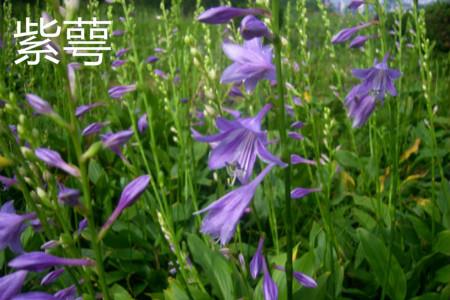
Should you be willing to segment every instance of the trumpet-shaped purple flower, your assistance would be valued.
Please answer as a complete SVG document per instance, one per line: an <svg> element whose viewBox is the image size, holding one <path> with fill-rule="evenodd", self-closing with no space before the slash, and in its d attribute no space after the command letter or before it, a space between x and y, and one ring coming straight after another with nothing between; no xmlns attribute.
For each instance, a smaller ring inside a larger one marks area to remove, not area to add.
<svg viewBox="0 0 450 300"><path fill-rule="evenodd" d="M365 1L363 0L352 0L347 7L347 8L355 10L359 8L361 5L365 4Z"/></svg>
<svg viewBox="0 0 450 300"><path fill-rule="evenodd" d="M88 105L82 105L76 108L75 116L78 118L82 117L85 114L91 110L95 108L103 105L104 104L100 102L96 102Z"/></svg>
<svg viewBox="0 0 450 300"><path fill-rule="evenodd" d="M365 23L349 28L345 28L340 31L332 37L332 43L335 44L344 42L350 39L356 32L373 24L373 22L367 22L369 23Z"/></svg>
<svg viewBox="0 0 450 300"><path fill-rule="evenodd" d="M272 37L267 27L264 23L254 16L252 15L248 15L242 19L240 27L240 32L242 36L245 40L248 40L259 37L264 37L268 38Z"/></svg>
<svg viewBox="0 0 450 300"><path fill-rule="evenodd" d="M271 80L276 80L276 74L274 65L272 63L272 50L271 46L264 46L262 43L262 38L255 38L244 42L243 46L229 43L224 43L222 47L224 52L233 62L233 64L226 68L221 77L221 83L239 83L243 82L248 93L253 91L259 81L264 79Z"/></svg>
<svg viewBox="0 0 450 300"><path fill-rule="evenodd" d="M387 64L389 53L384 56L383 60L379 64L376 59L373 67L366 69L353 69L352 72L353 75L362 81L357 91L357 95L361 95L360 96L369 94L374 96L377 100L383 100L386 93L387 92L393 96L397 96L397 92L395 87L393 81L397 79L401 76L401 71L394 69L390 69Z"/></svg>
<svg viewBox="0 0 450 300"><path fill-rule="evenodd" d="M61 300L52 295L44 292L29 292L27 293L20 294L11 299L12 300Z"/></svg>
<svg viewBox="0 0 450 300"><path fill-rule="evenodd" d="M253 279L256 279L258 275L259 275L263 268L265 261L262 251L263 243L264 245L264 239L265 238L261 237L258 244L257 250L254 255L250 263L250 273Z"/></svg>
<svg viewBox="0 0 450 300"><path fill-rule="evenodd" d="M316 288L317 286L317 284L315 280L311 277L301 272L294 271L293 274L294 278L302 285L305 287L310 288ZM278 270L285 272L285 268L282 266L278 266L278 265L274 267Z"/></svg>
<svg viewBox="0 0 450 300"><path fill-rule="evenodd" d="M321 190L320 188L305 188L299 187L294 189L291 192L291 198L295 199L302 198L310 194L310 193L322 191Z"/></svg>
<svg viewBox="0 0 450 300"><path fill-rule="evenodd" d="M224 245L228 243L234 234L237 224L250 204L257 188L269 171L273 168L274 164L270 164L251 182L236 189L230 192L218 200L214 202L205 208L195 213L196 214L207 212L206 216L203 220L201 228L202 233L210 235L212 238L220 240L220 244Z"/></svg>
<svg viewBox="0 0 450 300"><path fill-rule="evenodd" d="M148 127L148 121L147 114L144 114L139 118L138 123L138 128L139 132L143 133Z"/></svg>
<svg viewBox="0 0 450 300"><path fill-rule="evenodd" d="M48 273L47 275L43 277L40 284L44 286L47 285L48 285L56 281L64 272L64 268L60 268Z"/></svg>
<svg viewBox="0 0 450 300"><path fill-rule="evenodd" d="M316 165L316 162L314 160L310 160L302 157L296 154L292 154L290 158L291 163L292 165L303 164Z"/></svg>
<svg viewBox="0 0 450 300"><path fill-rule="evenodd" d="M367 42L365 41L369 40L370 36L364 35L358 35L350 42L349 47L352 48L359 48L363 46Z"/></svg>
<svg viewBox="0 0 450 300"><path fill-rule="evenodd" d="M351 97L347 97L345 104L347 108L348 115L353 121L352 126L355 128L360 127L365 124L367 120L370 116L375 108L377 100L374 96L370 95L364 95L360 98L359 96Z"/></svg>
<svg viewBox="0 0 450 300"><path fill-rule="evenodd" d="M132 85L116 86L115 86L109 89L108 92L109 96L114 99L118 99L122 98L124 94L135 91L136 89L136 84L130 84Z"/></svg>
<svg viewBox="0 0 450 300"><path fill-rule="evenodd" d="M84 259L64 258L59 257L43 252L30 252L21 255L15 258L9 262L8 266L12 268L17 269L25 270L35 272L39 272L51 267L58 266L91 266L96 263L90 259Z"/></svg>
<svg viewBox="0 0 450 300"><path fill-rule="evenodd" d="M287 166L281 160L269 152L266 147L268 145L267 136L267 132L261 130L261 124L264 117L271 108L271 104L266 104L260 112L255 117L247 118L241 118L239 117L234 120L230 120L220 117L216 119L216 125L219 129L219 133L209 136L202 136L194 130L192 130L194 138L198 141L211 143L213 145L208 162L209 168L213 170L222 168L230 165L237 168L235 172L241 183L246 183L252 174L254 165L257 157L268 163L273 163L282 166Z"/></svg>
<svg viewBox="0 0 450 300"><path fill-rule="evenodd" d="M144 175L135 179L128 184L123 190L119 200L118 204L115 209L111 215L102 227L101 231L99 235L103 236L109 228L120 215L124 209L130 206L135 203L146 189L150 181L150 176Z"/></svg>
<svg viewBox="0 0 450 300"><path fill-rule="evenodd" d="M26 100L36 113L46 115L53 114L54 112L50 104L38 96L33 94L26 94Z"/></svg>
<svg viewBox="0 0 450 300"><path fill-rule="evenodd" d="M4 276L0 278L0 300L9 300L20 293L21 290L25 279L28 272L27 271L23 271L21 270Z"/></svg>
<svg viewBox="0 0 450 300"><path fill-rule="evenodd" d="M111 65L113 68L117 68L123 65L127 62L126 60L122 60L118 59L119 60L114 60Z"/></svg>
<svg viewBox="0 0 450 300"><path fill-rule="evenodd" d="M266 10L255 8L238 8L226 6L221 6L217 7L213 7L205 11L197 17L198 21L209 24L221 24L229 22L231 19L248 15L256 15L267 14Z"/></svg>
<svg viewBox="0 0 450 300"><path fill-rule="evenodd" d="M14 176L14 178L11 178L0 175L0 183L2 183L5 190L10 188L12 186L16 184L17 184L17 180Z"/></svg>
<svg viewBox="0 0 450 300"><path fill-rule="evenodd" d="M133 134L133 130L123 130L125 131L120 131L116 133L109 133L102 135L102 139L104 146L110 149L118 155L123 159L124 159L122 152L120 147L126 143L131 138Z"/></svg>
<svg viewBox="0 0 450 300"><path fill-rule="evenodd" d="M83 218L79 223L77 233L79 234L87 228L88 224L88 220L85 218Z"/></svg>
<svg viewBox="0 0 450 300"><path fill-rule="evenodd" d="M121 57L129 51L129 49L127 48L122 48L118 50L116 54L116 57L119 58Z"/></svg>
<svg viewBox="0 0 450 300"><path fill-rule="evenodd" d="M82 136L87 136L96 134L101 131L101 129L106 125L103 123L99 122L95 122L93 123L92 123L85 128L84 128L82 132Z"/></svg>
<svg viewBox="0 0 450 300"><path fill-rule="evenodd" d="M266 264L265 260L264 259L263 268L264 277L263 280L263 287L264 299L267 300L277 300L278 298L278 289L276 284L271 277Z"/></svg>
<svg viewBox="0 0 450 300"><path fill-rule="evenodd" d="M80 175L79 169L74 166L67 164L62 158L58 152L49 149L43 148L39 148L34 151L36 152L35 153L36 157L48 165L48 166L58 168L64 171L73 176L77 177L81 176Z"/></svg>
<svg viewBox="0 0 450 300"><path fill-rule="evenodd" d="M75 206L79 204L80 191L79 190L66 187L62 184L59 184L59 189L57 197L60 204L68 205L71 206Z"/></svg>
<svg viewBox="0 0 450 300"><path fill-rule="evenodd" d="M152 64L158 61L159 59L158 57L154 56L150 56L146 59L147 63L148 63Z"/></svg>
<svg viewBox="0 0 450 300"><path fill-rule="evenodd" d="M7 201L0 209L0 251L8 247L15 253L22 253L23 251L20 239L22 233L25 229L29 224L25 223L36 218L36 213L31 213L20 215L16 214L13 204L13 201Z"/></svg>
<svg viewBox="0 0 450 300"><path fill-rule="evenodd" d="M59 300L75 300L77 292L76 287L75 285L72 285L68 287L58 291L53 295Z"/></svg>

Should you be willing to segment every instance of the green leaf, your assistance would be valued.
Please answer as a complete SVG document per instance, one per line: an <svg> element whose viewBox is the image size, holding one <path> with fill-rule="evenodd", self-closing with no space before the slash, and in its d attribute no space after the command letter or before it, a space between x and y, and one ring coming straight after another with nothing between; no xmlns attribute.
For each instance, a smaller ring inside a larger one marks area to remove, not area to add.
<svg viewBox="0 0 450 300"><path fill-rule="evenodd" d="M118 284L114 284L110 290L110 294L111 294L114 300L133 300L133 298L123 287Z"/></svg>
<svg viewBox="0 0 450 300"><path fill-rule="evenodd" d="M436 242L433 250L450 256L450 230L444 230L439 233L437 237L437 242Z"/></svg>
<svg viewBox="0 0 450 300"><path fill-rule="evenodd" d="M400 300L405 299L406 293L406 277L400 265L394 255L391 253L390 266L387 265L389 258L388 250L381 240L373 234L362 228L358 228L357 233L363 249L365 257L371 268L379 286L382 286L386 280L386 293L394 300ZM384 279L387 274L389 276L387 280Z"/></svg>
<svg viewBox="0 0 450 300"><path fill-rule="evenodd" d="M438 282L445 283L449 283L450 281L450 264L441 268L436 272L436 276L435 278Z"/></svg>
<svg viewBox="0 0 450 300"><path fill-rule="evenodd" d="M340 150L336 152L336 159L341 166L348 168L357 168L357 169L361 168L361 163L359 158L355 153L348 151L342 150Z"/></svg>

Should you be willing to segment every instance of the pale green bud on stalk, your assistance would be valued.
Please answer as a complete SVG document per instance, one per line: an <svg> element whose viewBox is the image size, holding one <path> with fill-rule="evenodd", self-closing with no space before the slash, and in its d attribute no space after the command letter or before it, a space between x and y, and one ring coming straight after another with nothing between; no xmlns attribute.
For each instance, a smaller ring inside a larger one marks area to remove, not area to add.
<svg viewBox="0 0 450 300"><path fill-rule="evenodd" d="M23 125L22 124L18 124L17 127L17 132L20 137L24 137L25 134L25 130Z"/></svg>
<svg viewBox="0 0 450 300"><path fill-rule="evenodd" d="M25 115L21 114L19 116L19 122L20 124L24 124L26 119Z"/></svg>
<svg viewBox="0 0 450 300"><path fill-rule="evenodd" d="M34 138L38 138L39 136L39 131L35 128L33 128L32 131L32 135Z"/></svg>
<svg viewBox="0 0 450 300"><path fill-rule="evenodd" d="M24 180L27 184L32 185L33 183L32 179L29 177L24 177Z"/></svg>
<svg viewBox="0 0 450 300"><path fill-rule="evenodd" d="M31 149L22 146L21 148L20 146L20 150L23 156L27 159L33 159L35 158L34 154Z"/></svg>
<svg viewBox="0 0 450 300"><path fill-rule="evenodd" d="M194 66L199 67L200 65L200 64L197 58L195 57L194 56L193 62Z"/></svg>
<svg viewBox="0 0 450 300"><path fill-rule="evenodd" d="M43 173L42 178L43 176L44 181L49 182L52 180L53 176L48 170L45 170ZM36 167L35 165L32 166Z"/></svg>
<svg viewBox="0 0 450 300"><path fill-rule="evenodd" d="M36 192L38 196L41 200L43 200L47 198L47 194L41 187L37 187Z"/></svg>
<svg viewBox="0 0 450 300"><path fill-rule="evenodd" d="M82 162L85 162L90 159L96 156L98 152L102 149L103 145L104 144L100 141L97 142L92 144L87 151L82 154L81 159Z"/></svg>
<svg viewBox="0 0 450 300"><path fill-rule="evenodd" d="M212 70L209 70L208 75L211 80L215 80L217 76L217 74L215 70L214 69L210 69Z"/></svg>
<svg viewBox="0 0 450 300"><path fill-rule="evenodd" d="M12 114L13 112L14 114L14 109L12 105L9 103L7 103L4 108L5 111Z"/></svg>

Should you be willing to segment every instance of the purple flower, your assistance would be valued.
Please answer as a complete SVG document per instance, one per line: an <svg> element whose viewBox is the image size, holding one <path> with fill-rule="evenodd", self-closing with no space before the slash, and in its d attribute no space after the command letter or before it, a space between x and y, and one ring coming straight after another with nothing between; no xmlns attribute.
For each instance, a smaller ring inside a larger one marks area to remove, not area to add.
<svg viewBox="0 0 450 300"><path fill-rule="evenodd" d="M347 96L345 104L347 108L348 115L353 121L352 126L355 128L360 127L365 124L368 119L372 113L375 107L377 102L375 97L371 95L365 95L361 98L356 96L352 97Z"/></svg>
<svg viewBox="0 0 450 300"><path fill-rule="evenodd" d="M294 129L300 129L304 127L304 123L300 121L296 121L292 123L291 123L290 127Z"/></svg>
<svg viewBox="0 0 450 300"><path fill-rule="evenodd" d="M77 206L79 203L80 192L79 190L65 187L63 184L58 184L59 189L57 199L58 197L58 202L61 204L72 206Z"/></svg>
<svg viewBox="0 0 450 300"><path fill-rule="evenodd" d="M155 69L154 72L155 75L163 79L167 79L168 78L164 71L163 71L159 69Z"/></svg>
<svg viewBox="0 0 450 300"><path fill-rule="evenodd" d="M316 165L316 162L313 160L311 160L307 159L295 154L292 154L290 160L291 160L291 164L295 165L298 164L303 164Z"/></svg>
<svg viewBox="0 0 450 300"><path fill-rule="evenodd" d="M89 125L85 128L84 128L82 132L82 136L87 136L91 135L96 134L101 131L101 130L105 125L104 123L96 122L93 123Z"/></svg>
<svg viewBox="0 0 450 300"><path fill-rule="evenodd" d="M36 95L32 94L26 94L26 99L35 112L39 114L49 115L55 113L49 103L45 101Z"/></svg>
<svg viewBox="0 0 450 300"><path fill-rule="evenodd" d="M131 138L133 134L133 130L123 130L125 131L120 131L116 133L108 133L102 136L102 140L105 147L112 149L119 147L125 144Z"/></svg>
<svg viewBox="0 0 450 300"><path fill-rule="evenodd" d="M30 292L26 293L20 294L11 299L12 300L59 300L59 299L50 294L43 292Z"/></svg>
<svg viewBox="0 0 450 300"><path fill-rule="evenodd" d="M22 233L26 228L29 224L25 223L36 218L36 213L31 213L20 215L16 214L13 204L13 201L7 201L0 209L0 251L8 247L15 253L22 253L23 251L20 238Z"/></svg>
<svg viewBox="0 0 450 300"><path fill-rule="evenodd" d="M75 284L70 286L64 289L60 290L53 295L59 300L75 300L77 292Z"/></svg>
<svg viewBox="0 0 450 300"><path fill-rule="evenodd" d="M221 83L239 83L243 82L248 93L253 91L259 81L264 79L271 80L276 80L276 74L274 65L272 63L272 50L271 46L263 46L261 38L255 38L244 42L243 46L229 43L224 43L222 46L224 52L234 63L225 69L220 80Z"/></svg>
<svg viewBox="0 0 450 300"><path fill-rule="evenodd" d="M40 249L43 250L51 249L56 247L60 245L61 244L57 241L55 240L51 240L49 241L48 241L41 245Z"/></svg>
<svg viewBox="0 0 450 300"><path fill-rule="evenodd" d="M165 49L159 47L155 47L157 48L154 48L154 51L158 53L162 53L165 52Z"/></svg>
<svg viewBox="0 0 450 300"><path fill-rule="evenodd" d="M50 149L43 148L39 148L34 151L36 152L35 153L36 157L48 165L48 166L58 168L64 171L73 176L77 177L81 176L80 175L79 169L74 166L67 164L62 158L59 153Z"/></svg>
<svg viewBox="0 0 450 300"><path fill-rule="evenodd" d="M349 47L352 48L359 48L363 46L366 42L366 41L370 39L370 36L362 35L358 35L350 42Z"/></svg>
<svg viewBox="0 0 450 300"><path fill-rule="evenodd" d="M88 105L82 105L76 108L75 116L78 118L82 117L84 114L95 108L103 105L104 104L100 102L96 102Z"/></svg>
<svg viewBox="0 0 450 300"><path fill-rule="evenodd" d="M31 252L20 255L9 262L8 266L15 269L27 270L28 271L39 272L51 267L58 266L91 266L95 264L92 260L88 259L84 259L64 258L54 256L44 252Z"/></svg>
<svg viewBox="0 0 450 300"><path fill-rule="evenodd" d="M138 128L139 132L143 133L146 129L148 126L148 121L147 114L143 114L139 119L138 122Z"/></svg>
<svg viewBox="0 0 450 300"><path fill-rule="evenodd" d="M248 15L242 19L240 27L240 32L242 36L245 40L249 40L258 37L264 37L268 38L272 37L266 25L261 21L257 18L252 15Z"/></svg>
<svg viewBox="0 0 450 300"><path fill-rule="evenodd" d="M244 97L244 96L240 89L238 85L233 85L228 94L229 97L232 98Z"/></svg>
<svg viewBox="0 0 450 300"><path fill-rule="evenodd" d="M361 5L365 4L365 1L363 0L352 0L347 7L348 9L352 9L354 10L358 9Z"/></svg>
<svg viewBox="0 0 450 300"><path fill-rule="evenodd" d="M269 152L266 147L268 145L267 136L267 132L261 130L261 124L264 117L271 108L271 104L266 104L260 112L255 117L245 118L238 118L234 120L230 120L220 117L216 119L216 125L220 132L210 136L202 136L192 128L193 135L196 140L202 142L207 142L213 145L208 164L210 169L214 170L229 166L236 167L235 174L241 183L246 183L252 174L255 162L257 157L268 163L273 163L282 166L287 166L281 160Z"/></svg>
<svg viewBox="0 0 450 300"><path fill-rule="evenodd" d="M300 272L294 271L293 274L294 278L302 285L305 287L310 288L316 288L317 286L317 284L315 280L311 277L305 274ZM285 272L285 268L282 266L278 266L278 265L274 267L278 270Z"/></svg>
<svg viewBox="0 0 450 300"><path fill-rule="evenodd" d="M126 60L122 60L118 59L118 60L113 61L111 65L113 68L117 68L123 65L127 62Z"/></svg>
<svg viewBox="0 0 450 300"><path fill-rule="evenodd" d="M261 271L262 271L265 260L262 252L262 248L264 243L264 239L265 238L261 237L258 244L257 250L254 255L250 263L250 273L253 279L257 279L256 278Z"/></svg>
<svg viewBox="0 0 450 300"><path fill-rule="evenodd" d="M124 34L124 30L116 30L112 32L112 36L122 36Z"/></svg>
<svg viewBox="0 0 450 300"><path fill-rule="evenodd" d="M332 37L332 43L335 44L344 42L350 39L356 32L373 24L373 22L367 22L369 23L364 23L354 27L349 28L345 28L340 31Z"/></svg>
<svg viewBox="0 0 450 300"><path fill-rule="evenodd" d="M291 192L291 198L295 199L302 198L310 194L310 193L322 191L321 190L320 188L305 188L299 187L294 189Z"/></svg>
<svg viewBox="0 0 450 300"><path fill-rule="evenodd" d="M152 64L158 61L159 59L158 57L154 56L150 56L146 59L147 63L151 63Z"/></svg>
<svg viewBox="0 0 450 300"><path fill-rule="evenodd" d="M4 187L5 190L9 189L12 186L16 184L17 184L17 179L15 177L11 178L5 177L1 175L0 176L0 183L2 183Z"/></svg>
<svg viewBox="0 0 450 300"><path fill-rule="evenodd" d="M75 97L76 91L76 82L75 71L79 69L80 69L81 65L78 63L69 63L67 68L67 72L69 83L71 93L72 97Z"/></svg>
<svg viewBox="0 0 450 300"><path fill-rule="evenodd" d="M389 56L389 53L387 53L379 64L376 59L373 67L366 69L353 69L352 72L353 75L362 81L357 91L357 95L364 95L369 94L373 96L379 100L383 100L387 91L393 96L397 96L397 92L395 87L393 81L401 76L400 70L390 69L387 64L387 60Z"/></svg>
<svg viewBox="0 0 450 300"><path fill-rule="evenodd" d="M123 49L119 49L116 54L116 57L119 58L121 57L129 51L129 49L127 48L121 48Z"/></svg>
<svg viewBox="0 0 450 300"><path fill-rule="evenodd" d="M303 135L302 135L299 133L290 131L289 133L288 131L288 137L289 137L296 140L302 140L304 139Z"/></svg>
<svg viewBox="0 0 450 300"><path fill-rule="evenodd" d="M264 259L263 268L264 275L263 282L263 287L264 299L267 300L277 300L278 298L278 289L276 284L271 277L266 264L265 260Z"/></svg>
<svg viewBox="0 0 450 300"><path fill-rule="evenodd" d="M16 271L16 272L0 277L0 300L9 300L13 298L15 296L20 293L22 287L25 279L28 272L26 271Z"/></svg>
<svg viewBox="0 0 450 300"><path fill-rule="evenodd" d="M228 243L234 234L237 224L250 204L258 186L262 181L268 172L273 168L274 164L270 164L251 182L232 191L203 209L194 213L197 214L207 212L206 216L203 220L201 228L202 233L210 235L211 237L220 241L221 245L224 245Z"/></svg>
<svg viewBox="0 0 450 300"><path fill-rule="evenodd" d="M48 285L56 281L64 272L64 268L60 268L48 273L47 275L43 277L40 284L44 286L44 285Z"/></svg>
<svg viewBox="0 0 450 300"><path fill-rule="evenodd" d="M135 203L146 189L150 181L150 176L144 175L135 179L128 184L123 190L119 200L118 204L113 212L103 226L100 232L99 236L103 237L106 232L109 228L120 215L124 209L130 206Z"/></svg>
<svg viewBox="0 0 450 300"><path fill-rule="evenodd" d="M80 233L85 230L87 228L88 224L88 220L85 218L84 218L79 222L78 229L78 234L82 234Z"/></svg>
<svg viewBox="0 0 450 300"><path fill-rule="evenodd" d="M132 85L116 86L115 86L109 89L108 92L109 96L114 99L118 99L122 98L125 93L127 93L132 92L136 90L136 84L130 84Z"/></svg>
<svg viewBox="0 0 450 300"><path fill-rule="evenodd" d="M252 15L267 14L266 10L255 8L251 8L247 9L231 7L227 6L221 6L215 7L209 9L205 11L197 17L198 21L209 24L221 24L226 23L235 17L239 17L247 15Z"/></svg>

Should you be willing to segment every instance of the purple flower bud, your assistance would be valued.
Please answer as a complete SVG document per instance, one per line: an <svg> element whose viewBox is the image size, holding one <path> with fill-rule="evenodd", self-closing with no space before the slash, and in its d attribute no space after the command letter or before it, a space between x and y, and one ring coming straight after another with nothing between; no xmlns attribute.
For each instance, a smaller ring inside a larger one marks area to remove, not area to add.
<svg viewBox="0 0 450 300"><path fill-rule="evenodd" d="M117 68L123 65L128 61L124 60L119 60L121 59L113 61L111 65L113 68Z"/></svg>
<svg viewBox="0 0 450 300"><path fill-rule="evenodd" d="M146 129L148 126L148 121L147 114L143 114L139 119L138 122L138 128L139 132L143 133Z"/></svg>
<svg viewBox="0 0 450 300"><path fill-rule="evenodd" d="M159 59L158 57L154 56L150 56L146 59L147 63L151 63L152 64L158 61Z"/></svg>
<svg viewBox="0 0 450 300"><path fill-rule="evenodd" d="M317 287L317 284L315 280L309 276L305 274L300 272L294 271L293 274L294 278L302 285L305 287L309 288L313 288ZM275 269L285 272L285 268L282 266L277 265L276 267L275 265Z"/></svg>
<svg viewBox="0 0 450 300"><path fill-rule="evenodd" d="M267 268L266 262L264 260L263 267L264 276L263 281L263 287L264 299L267 300L277 300L278 298L278 289L276 284L271 277L269 272Z"/></svg>
<svg viewBox="0 0 450 300"><path fill-rule="evenodd" d="M76 294L77 293L76 286L74 285L72 285L68 287L59 291L54 294L55 297L60 300L70 300L74 299L75 300Z"/></svg>
<svg viewBox="0 0 450 300"><path fill-rule="evenodd" d="M168 78L166 74L161 70L159 69L155 69L154 72L155 75L161 78L166 79Z"/></svg>
<svg viewBox="0 0 450 300"><path fill-rule="evenodd" d="M181 104L182 102L183 104L188 102L190 100L187 98L181 98L180 100Z"/></svg>
<svg viewBox="0 0 450 300"><path fill-rule="evenodd" d="M15 258L9 262L8 266L15 269L27 270L28 271L39 272L51 267L58 266L91 266L96 263L90 259L85 259L63 258L54 256L44 252L30 252L21 255Z"/></svg>
<svg viewBox="0 0 450 300"><path fill-rule="evenodd" d="M368 36L362 35L358 35L360 36L357 36L350 42L349 47L352 48L359 48L363 46L370 37Z"/></svg>
<svg viewBox="0 0 450 300"><path fill-rule="evenodd" d="M299 164L303 164L316 165L316 162L313 160L311 160L307 159L295 154L292 154L291 157L291 164L294 165Z"/></svg>
<svg viewBox="0 0 450 300"><path fill-rule="evenodd" d="M51 249L56 247L59 246L59 242L55 240L52 240L48 241L41 245L40 249L43 250Z"/></svg>
<svg viewBox="0 0 450 300"><path fill-rule="evenodd" d="M59 184L58 199L58 203L71 206L75 206L79 205L79 200L80 194L79 190L75 189L68 188L61 184Z"/></svg>
<svg viewBox="0 0 450 300"><path fill-rule="evenodd" d="M289 137L296 140L302 140L304 139L303 135L302 135L299 133L290 131L289 133L288 131L288 137Z"/></svg>
<svg viewBox="0 0 450 300"><path fill-rule="evenodd" d="M124 209L130 206L135 203L146 189L150 181L150 176L144 175L135 179L128 184L123 190L119 200L118 204L113 212L106 222L102 227L101 231L99 235L101 238L109 228L120 215Z"/></svg>
<svg viewBox="0 0 450 300"><path fill-rule="evenodd" d="M50 294L43 292L30 292L26 293L20 294L11 299L12 300L59 300L59 299Z"/></svg>
<svg viewBox="0 0 450 300"><path fill-rule="evenodd" d="M82 117L84 114L95 108L103 105L104 104L100 102L96 102L88 105L82 105L76 108L75 116L78 118Z"/></svg>
<svg viewBox="0 0 450 300"><path fill-rule="evenodd" d="M15 177L11 178L5 177L1 175L0 176L0 183L3 184L4 190L6 190L10 188L12 186L16 184L17 184L17 179Z"/></svg>
<svg viewBox="0 0 450 300"><path fill-rule="evenodd" d="M116 54L116 57L119 58L121 57L129 51L129 48L121 48L123 49L119 49Z"/></svg>
<svg viewBox="0 0 450 300"><path fill-rule="evenodd" d="M54 113L53 109L52 108L49 104L49 103L45 101L36 95L32 94L26 94L26 99L30 105L36 113L41 114L48 115Z"/></svg>
<svg viewBox="0 0 450 300"><path fill-rule="evenodd" d="M82 234L80 233L85 230L87 228L88 224L88 220L85 218L84 218L79 222L78 229L78 234Z"/></svg>
<svg viewBox="0 0 450 300"><path fill-rule="evenodd" d="M115 86L109 89L108 92L110 97L114 99L120 99L125 93L132 92L136 90L136 84L130 84L132 85L119 86Z"/></svg>
<svg viewBox="0 0 450 300"><path fill-rule="evenodd" d="M82 132L82 136L87 136L96 134L101 131L101 130L105 125L104 123L96 122L93 123L89 125L85 128L84 128Z"/></svg>
<svg viewBox="0 0 450 300"><path fill-rule="evenodd" d="M354 10L358 9L361 5L365 4L365 1L363 0L352 0L347 7L348 9L352 9Z"/></svg>
<svg viewBox="0 0 450 300"><path fill-rule="evenodd" d="M232 98L244 97L244 96L240 89L238 85L233 85L229 92L228 96Z"/></svg>
<svg viewBox="0 0 450 300"><path fill-rule="evenodd" d="M341 43L346 41L350 39L354 34L360 30L373 24L372 22L367 22L369 23L364 23L360 25L353 27L349 28L345 28L343 29L333 36L332 40L331 40L333 44Z"/></svg>
<svg viewBox="0 0 450 300"><path fill-rule="evenodd" d="M13 297L19 294L22 288L25 279L28 272L26 271L16 271L16 272L6 275L0 278L0 300L8 300L13 299Z"/></svg>
<svg viewBox="0 0 450 300"><path fill-rule="evenodd" d="M125 131L120 131L116 133L109 133L102 136L103 143L105 147L112 148L121 146L127 142L131 138L133 134L133 130L123 130Z"/></svg>
<svg viewBox="0 0 450 300"><path fill-rule="evenodd" d="M112 36L122 36L124 34L124 30L116 30L112 32Z"/></svg>
<svg viewBox="0 0 450 300"><path fill-rule="evenodd" d="M48 273L47 275L43 277L40 284L44 286L47 285L48 285L56 281L64 272L64 268L60 268Z"/></svg>
<svg viewBox="0 0 450 300"><path fill-rule="evenodd" d="M321 190L320 188L311 188L311 189L299 187L294 189L291 192L291 198L294 199L302 198L310 194L310 193L322 191Z"/></svg>
<svg viewBox="0 0 450 300"><path fill-rule="evenodd" d="M58 168L64 171L73 176L77 177L81 176L80 175L79 169L74 166L68 164L63 160L58 152L49 149L43 148L39 148L34 151L36 152L35 153L36 157L48 165L48 166Z"/></svg>
<svg viewBox="0 0 450 300"><path fill-rule="evenodd" d="M297 121L293 122L290 126L291 128L296 129L300 129L304 127L304 123L300 121Z"/></svg>
<svg viewBox="0 0 450 300"><path fill-rule="evenodd" d="M252 15L248 15L242 19L240 27L240 32L242 36L245 40L249 40L254 38L257 37L264 37L268 38L272 37L266 25L261 21L257 18Z"/></svg>
<svg viewBox="0 0 450 300"><path fill-rule="evenodd" d="M209 9L205 11L197 17L197 21L209 24L221 24L226 23L235 17L239 17L247 15L254 15L267 14L267 11L262 9L254 8L245 9L226 6L220 6L218 7L214 7Z"/></svg>
<svg viewBox="0 0 450 300"><path fill-rule="evenodd" d="M302 101L301 101L300 97L294 96L293 99L294 104L298 106L301 106L302 105Z"/></svg>
<svg viewBox="0 0 450 300"><path fill-rule="evenodd" d="M154 51L158 53L162 53L165 52L165 49L158 47L153 49L155 50Z"/></svg>
<svg viewBox="0 0 450 300"><path fill-rule="evenodd" d="M67 68L67 72L69 83L71 93L72 97L75 97L76 91L76 83L75 70L76 70L80 69L81 65L78 63L69 63Z"/></svg>
<svg viewBox="0 0 450 300"><path fill-rule="evenodd" d="M250 273L253 279L256 279L257 277L261 272L263 268L264 262L265 264L264 257L262 252L262 248L264 243L264 237L261 237L258 244L257 250L254 255L250 263Z"/></svg>

